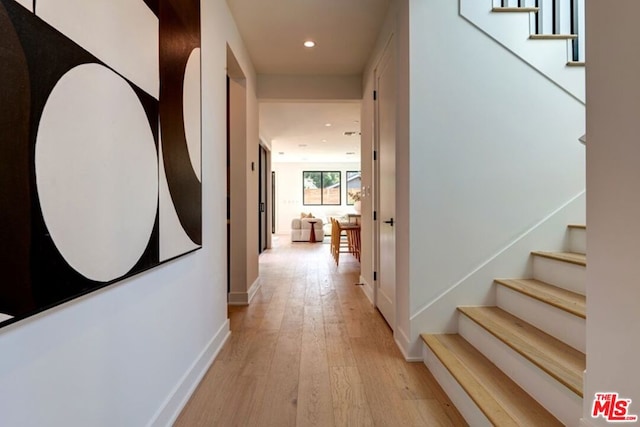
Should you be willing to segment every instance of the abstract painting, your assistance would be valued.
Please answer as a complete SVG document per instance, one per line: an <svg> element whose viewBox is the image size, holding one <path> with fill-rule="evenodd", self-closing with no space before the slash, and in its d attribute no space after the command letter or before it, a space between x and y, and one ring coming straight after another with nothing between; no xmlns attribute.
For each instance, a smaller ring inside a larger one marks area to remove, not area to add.
<svg viewBox="0 0 640 427"><path fill-rule="evenodd" d="M200 8L198 0L96 0L64 6L55 0L22 1L0 0L0 203L0 320L1 327L144 271L201 247L202 237L200 101Z"/></svg>

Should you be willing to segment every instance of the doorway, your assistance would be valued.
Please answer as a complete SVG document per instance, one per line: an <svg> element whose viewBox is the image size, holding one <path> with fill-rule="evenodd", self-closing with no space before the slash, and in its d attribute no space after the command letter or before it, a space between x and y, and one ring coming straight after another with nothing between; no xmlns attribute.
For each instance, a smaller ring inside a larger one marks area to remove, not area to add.
<svg viewBox="0 0 640 427"><path fill-rule="evenodd" d="M268 248L268 234L269 229L268 224L268 177L267 150L261 145L259 145L258 161L259 165L259 187L258 191L259 197L259 210L258 214L259 232L259 253L261 253Z"/></svg>

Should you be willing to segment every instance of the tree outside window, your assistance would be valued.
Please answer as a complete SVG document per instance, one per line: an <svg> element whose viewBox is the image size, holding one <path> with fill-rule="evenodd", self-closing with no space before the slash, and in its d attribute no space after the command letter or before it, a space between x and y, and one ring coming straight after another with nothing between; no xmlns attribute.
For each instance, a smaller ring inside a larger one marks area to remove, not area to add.
<svg viewBox="0 0 640 427"><path fill-rule="evenodd" d="M347 205L353 205L355 201L360 200L361 184L362 183L360 171L346 171L346 176Z"/></svg>
<svg viewBox="0 0 640 427"><path fill-rule="evenodd" d="M341 205L341 171L303 171L303 205Z"/></svg>

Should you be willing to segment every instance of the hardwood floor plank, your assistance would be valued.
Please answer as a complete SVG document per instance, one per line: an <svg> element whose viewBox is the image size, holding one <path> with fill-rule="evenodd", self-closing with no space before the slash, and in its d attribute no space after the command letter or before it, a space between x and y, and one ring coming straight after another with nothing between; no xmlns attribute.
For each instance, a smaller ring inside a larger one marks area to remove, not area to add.
<svg viewBox="0 0 640 427"><path fill-rule="evenodd" d="M384 425L412 425L411 416L405 411L402 397L399 390L395 387L393 378L387 367L387 358L399 356L393 354L393 349L378 346L370 338L353 338L352 345L354 354L372 414L377 423Z"/></svg>
<svg viewBox="0 0 640 427"><path fill-rule="evenodd" d="M303 426L334 426L334 420L329 373L329 368L327 358L327 348L321 307L305 307L305 316L303 330L300 366L300 381L298 399L296 424Z"/></svg>
<svg viewBox="0 0 640 427"><path fill-rule="evenodd" d="M281 303L279 301L272 302L267 313L266 313L260 326L260 330L265 331L276 331L280 329L284 316L286 305L285 301Z"/></svg>
<svg viewBox="0 0 640 427"><path fill-rule="evenodd" d="M278 332L261 332L254 335L254 338L249 346L248 350L243 361L241 375L267 375L274 355L276 343L278 339ZM234 335L233 333L231 339L233 339Z"/></svg>
<svg viewBox="0 0 640 427"><path fill-rule="evenodd" d="M466 425L463 419L456 422L452 421L447 414L443 405L435 399L418 399L416 400L412 400L404 401L404 407L406 412L412 415L412 425L415 426L452 427L457 427Z"/></svg>
<svg viewBox="0 0 640 427"><path fill-rule="evenodd" d="M231 336L226 345L222 348L216 360L229 361L241 361L245 359L253 341L255 338L256 333L253 331L240 330Z"/></svg>
<svg viewBox="0 0 640 427"><path fill-rule="evenodd" d="M218 421L218 425L225 426L246 426L251 425L249 420L250 414L252 414L258 406L264 393L267 381L267 376L245 376L239 375L233 385L224 399L225 403L230 402L232 404L225 404L220 410ZM220 393L225 393L221 390Z"/></svg>
<svg viewBox="0 0 640 427"><path fill-rule="evenodd" d="M342 426L467 425L423 364L405 362L395 343L392 332L378 311L373 307L359 287L354 285L359 279L359 263L349 256L342 256L338 267L331 257L328 245L292 244L284 243L260 255L260 275L262 284L250 306L229 306L232 334L182 412L175 425L179 427L204 426Z"/></svg>
<svg viewBox="0 0 640 427"><path fill-rule="evenodd" d="M365 392L358 368L354 367L333 367L331 370L331 387L335 420L335 425L340 426L373 426L374 424L370 409L366 399Z"/></svg>
<svg viewBox="0 0 640 427"><path fill-rule="evenodd" d="M239 375L241 363L237 361L230 362L220 361L216 360L207 373L199 385L191 398L174 424L175 427L203 426L208 425L209 420L219 420L224 408L228 404L226 396L216 392L220 389L229 390L234 388L236 380Z"/></svg>
<svg viewBox="0 0 640 427"><path fill-rule="evenodd" d="M326 338L327 346L327 357L329 366L334 367L344 367L348 366L355 367L356 365L355 359L353 355L349 338L344 324L336 323L325 323Z"/></svg>
<svg viewBox="0 0 640 427"><path fill-rule="evenodd" d="M299 375L299 369L301 349L302 328L281 331L277 341L272 360L267 377L267 383L261 405L249 416L249 424L272 426L282 426L295 425L297 410Z"/></svg>

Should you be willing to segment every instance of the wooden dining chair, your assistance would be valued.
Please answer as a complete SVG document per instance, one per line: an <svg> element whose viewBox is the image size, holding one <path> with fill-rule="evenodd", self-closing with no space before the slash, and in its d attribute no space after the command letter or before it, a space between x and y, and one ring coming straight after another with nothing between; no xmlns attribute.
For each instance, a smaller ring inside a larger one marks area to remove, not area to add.
<svg viewBox="0 0 640 427"><path fill-rule="evenodd" d="M339 261L340 253L351 253L360 262L360 226L352 224L343 224L334 218L331 217L332 225L331 252L337 265L339 265Z"/></svg>

